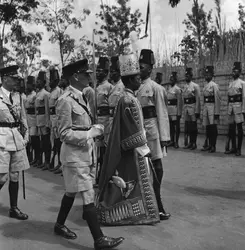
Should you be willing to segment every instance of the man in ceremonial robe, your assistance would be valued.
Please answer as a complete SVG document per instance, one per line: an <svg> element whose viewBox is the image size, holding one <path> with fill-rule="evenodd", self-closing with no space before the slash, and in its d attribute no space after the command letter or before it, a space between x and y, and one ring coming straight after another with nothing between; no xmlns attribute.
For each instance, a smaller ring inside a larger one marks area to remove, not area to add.
<svg viewBox="0 0 245 250"><path fill-rule="evenodd" d="M125 88L116 108L111 132L99 183L99 193L97 201L97 210L101 223L105 225L150 224L159 222L159 213L151 178L151 169L149 166L148 158L150 155L150 150L148 146L144 129L143 116L140 104L134 93L140 86L141 82L139 65L137 55L133 54L119 57L121 75Z"/></svg>
<svg viewBox="0 0 245 250"><path fill-rule="evenodd" d="M170 139L169 118L168 119L167 101L165 95L165 91L162 86L158 84L150 78L155 61L153 52L151 50L143 49L141 52L139 61L140 65L142 83L137 93L137 97L142 107L144 120L144 127L146 131L146 136L148 145L151 151L151 158L156 175L154 177L153 185L157 201L160 214L160 219L165 220L169 219L170 215L169 213L166 213L162 203L161 196L161 185L163 177L163 167L162 162L163 154L163 150L167 145Z"/></svg>
<svg viewBox="0 0 245 250"><path fill-rule="evenodd" d="M240 79L241 71L242 71L241 62L235 62L233 68L232 75L233 73L233 79L234 79L230 84L229 82L228 93L228 117L229 129L229 133L228 135L231 140L232 144L232 146L231 150L228 150L224 153L229 154L234 154L237 156L241 156L241 150L243 139L243 128L242 126L244 121L245 111L245 83L244 81ZM236 141L236 127L237 129L237 144Z"/></svg>
<svg viewBox="0 0 245 250"><path fill-rule="evenodd" d="M212 66L207 66L205 70L205 79L207 83L207 84L204 85L203 92L204 99L203 114L203 126L206 127L206 133L208 140L207 139L208 143L205 148L204 146L202 150L203 151L207 151L211 153L217 152L216 151L216 144L218 133L217 125L219 121L220 110L221 102L221 97L219 89L219 86L213 81L212 81L214 73L214 67Z"/></svg>

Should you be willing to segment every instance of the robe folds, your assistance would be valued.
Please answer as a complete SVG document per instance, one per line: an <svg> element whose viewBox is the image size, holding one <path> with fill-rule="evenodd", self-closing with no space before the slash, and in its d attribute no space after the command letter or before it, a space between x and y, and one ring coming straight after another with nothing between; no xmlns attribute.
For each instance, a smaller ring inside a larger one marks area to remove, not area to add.
<svg viewBox="0 0 245 250"><path fill-rule="evenodd" d="M148 146L145 133L143 126L143 117L141 107L137 99L132 91L126 89L119 100L115 111L109 143L106 151L99 184L99 191L96 200L97 213L101 224L110 226L123 225L152 224L159 222L159 213L155 196L152 184L152 172L149 159L143 156L142 149ZM122 180L123 185L118 184L115 180Z"/></svg>

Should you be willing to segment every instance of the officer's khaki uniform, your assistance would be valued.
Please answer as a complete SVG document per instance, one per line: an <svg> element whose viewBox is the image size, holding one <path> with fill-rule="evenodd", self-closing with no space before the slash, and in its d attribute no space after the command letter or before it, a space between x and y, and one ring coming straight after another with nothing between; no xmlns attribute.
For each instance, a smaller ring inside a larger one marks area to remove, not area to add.
<svg viewBox="0 0 245 250"><path fill-rule="evenodd" d="M110 116L109 103L109 96L111 95L113 87L113 85L111 84L106 80L97 87L97 107L98 123L104 125L104 141L107 145L109 134L109 120Z"/></svg>
<svg viewBox="0 0 245 250"><path fill-rule="evenodd" d="M84 87L83 93L85 97L86 98L89 105L89 108L93 119L93 123L95 123L95 110L96 112L95 107L95 92L93 88L89 86L85 88Z"/></svg>
<svg viewBox="0 0 245 250"><path fill-rule="evenodd" d="M228 91L228 122L229 124L233 124L234 122L238 124L244 122L243 112L244 114L245 112L245 82L240 79L236 79L238 80L233 81L229 84Z"/></svg>
<svg viewBox="0 0 245 250"><path fill-rule="evenodd" d="M123 83L120 78L120 80L114 85L114 87L109 97L109 106L110 110L109 127L109 132L111 131L113 120L114 113L115 107L116 107L119 100L123 91L124 91L125 87Z"/></svg>
<svg viewBox="0 0 245 250"><path fill-rule="evenodd" d="M57 86L56 88L52 90L49 96L49 112L50 116L51 132L51 142L53 146L54 140L60 138L58 137L57 126L57 121L56 108L55 106L58 99L62 94L64 92Z"/></svg>
<svg viewBox="0 0 245 250"><path fill-rule="evenodd" d="M0 174L5 174L9 172L15 172L24 170L30 168L29 163L27 157L25 148L28 141L28 137L29 137L25 111L23 101L21 102L20 96L18 93L14 93L12 97L13 101L13 106L11 103L8 96L3 92L2 88L0 88ZM10 112L7 105L10 105L26 131L23 139L23 137L19 131L20 127L16 122ZM12 124L12 127L3 126L3 124L8 125Z"/></svg>
<svg viewBox="0 0 245 250"><path fill-rule="evenodd" d="M146 135L149 147L151 151L153 161L159 159L163 157L162 149L161 146L160 141L169 141L170 139L169 119L168 116L167 104L165 100L165 96L163 88L155 82L149 78L144 80L137 93L137 97L142 107L144 119L144 126L146 131Z"/></svg>
<svg viewBox="0 0 245 250"><path fill-rule="evenodd" d="M50 128L50 120L49 103L49 99L50 93L48 92L44 89L43 89L36 93L35 106L36 112L37 126L39 135L44 135L48 134L48 128Z"/></svg>
<svg viewBox="0 0 245 250"><path fill-rule="evenodd" d="M180 88L178 86L174 85L172 88L172 86L168 89L167 93L168 105L168 110L169 120L172 121L176 121L178 116L181 116L182 114L182 106L183 108L182 101L182 92Z"/></svg>
<svg viewBox="0 0 245 250"><path fill-rule="evenodd" d="M200 114L201 109L200 100L200 87L195 83L191 81L189 84L187 82L184 86L183 90L184 106L183 105L184 113L184 117L185 121L196 121L196 117L195 114Z"/></svg>
<svg viewBox="0 0 245 250"><path fill-rule="evenodd" d="M218 120L214 120L214 115L220 115L221 97L219 89L219 87L215 82L211 81L210 82L205 84L203 90L204 99L203 114L203 126L211 125L219 123L218 122Z"/></svg>
<svg viewBox="0 0 245 250"><path fill-rule="evenodd" d="M70 86L66 92L58 99L56 107L58 130L59 135L62 142L61 153L61 159L66 192L73 193L78 192L82 192L83 200L84 205L94 202L94 195L92 177L92 157L93 139L87 140L87 131L91 126L92 122L89 116L85 110L80 104L87 106L86 105L81 92Z"/></svg>
<svg viewBox="0 0 245 250"><path fill-rule="evenodd" d="M25 103L24 102L26 112L27 122L29 130L29 132L30 136L36 136L38 135L37 126L35 107L35 101L36 95L35 91L32 91L31 93L27 95Z"/></svg>

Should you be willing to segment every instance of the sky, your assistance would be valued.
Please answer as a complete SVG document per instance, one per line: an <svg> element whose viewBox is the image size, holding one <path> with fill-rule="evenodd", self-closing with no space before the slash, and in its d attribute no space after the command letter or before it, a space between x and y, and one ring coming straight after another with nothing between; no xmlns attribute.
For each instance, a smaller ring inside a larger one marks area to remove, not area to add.
<svg viewBox="0 0 245 250"><path fill-rule="evenodd" d="M152 47L153 51L160 50L164 57L171 54L171 52L176 51L184 33L185 27L182 23L186 17L186 13L191 11L192 0L181 0L181 3L176 8L172 8L168 3L168 0L150 0L151 2L152 37ZM83 28L80 30L75 30L71 29L69 32L73 38L78 39L84 35L87 35L92 41L92 31L95 26L96 19L95 14L99 12L99 6L102 0L74 0L75 10L75 15L79 16L83 8L88 8L92 12L83 24ZM245 5L245 0L221 0L222 8L222 12L226 21L226 27L229 28L233 27L236 28L239 26L238 17L238 4L241 3ZM40 31L44 33L41 48L42 58L51 59L55 64L60 62L58 46L56 44L52 44L48 41L49 35L41 25L28 27L30 31ZM145 21L148 0L130 0L130 5L133 10L139 9L142 13L142 17ZM215 14L215 7L214 0L200 0L200 3L205 2L205 10L213 9ZM140 48L149 48L150 46L149 38L140 40ZM115 0L103 0L103 2L113 6Z"/></svg>

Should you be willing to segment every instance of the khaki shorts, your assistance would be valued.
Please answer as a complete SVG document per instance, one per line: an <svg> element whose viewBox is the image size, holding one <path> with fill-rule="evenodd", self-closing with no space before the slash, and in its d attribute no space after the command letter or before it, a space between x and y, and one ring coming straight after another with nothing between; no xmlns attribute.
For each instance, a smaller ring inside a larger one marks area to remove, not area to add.
<svg viewBox="0 0 245 250"><path fill-rule="evenodd" d="M24 170L29 169L30 167L26 152L26 149L21 150L17 151L6 151L0 148L0 173L18 172Z"/></svg>
<svg viewBox="0 0 245 250"><path fill-rule="evenodd" d="M38 135L38 131L37 127L29 127L29 135L32 136L37 136Z"/></svg>
<svg viewBox="0 0 245 250"><path fill-rule="evenodd" d="M151 158L152 161L159 159L162 159L163 158L163 154L159 138L152 140L148 140L147 144L150 149L152 157Z"/></svg>

